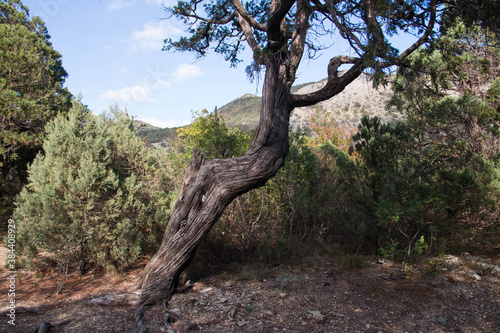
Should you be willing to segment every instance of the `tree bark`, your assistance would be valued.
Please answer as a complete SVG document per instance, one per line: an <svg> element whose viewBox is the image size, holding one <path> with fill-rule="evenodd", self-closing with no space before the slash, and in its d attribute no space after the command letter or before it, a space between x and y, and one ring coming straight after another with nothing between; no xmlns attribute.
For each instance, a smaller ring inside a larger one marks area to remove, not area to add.
<svg viewBox="0 0 500 333"><path fill-rule="evenodd" d="M174 291L180 274L189 264L193 257L197 247L223 213L224 209L238 196L250 190L264 185L279 169L284 163L288 150L289 117L293 107L291 96L279 55L275 55L267 64L263 92L260 121L248 152L244 156L228 159L207 160L199 151L194 151L186 171L180 195L175 205L159 250L145 268L139 282L141 293L140 306L136 313L136 318L141 328L141 332L147 332L143 320L143 313L152 306L163 302L166 307Z"/></svg>

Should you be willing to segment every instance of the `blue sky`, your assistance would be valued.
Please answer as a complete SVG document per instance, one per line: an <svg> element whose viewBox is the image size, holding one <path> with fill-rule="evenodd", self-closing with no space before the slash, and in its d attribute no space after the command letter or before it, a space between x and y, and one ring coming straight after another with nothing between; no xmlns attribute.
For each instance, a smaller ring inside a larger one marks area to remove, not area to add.
<svg viewBox="0 0 500 333"><path fill-rule="evenodd" d="M99 114L116 104L130 115L159 127L173 127L188 124L192 119L191 111L212 110L248 93L260 95L261 87L247 79L245 68L250 62L250 53L242 54L243 62L236 68L232 68L217 54L210 54L198 61L193 54L161 51L164 39L169 37L175 40L183 34L185 27L175 19L166 20L162 4L169 5L175 0L23 0L30 10L30 16L40 16L46 24L54 48L62 54L63 65L69 75L66 85L74 95L83 94L83 101L94 113ZM335 44L316 60L303 59L299 69L296 84L318 81L325 78L329 56L349 53L348 46L338 37L325 42ZM399 35L397 44L408 44L413 38Z"/></svg>
<svg viewBox="0 0 500 333"><path fill-rule="evenodd" d="M169 2L160 0L23 0L30 10L30 16L39 15L46 24L54 48L62 54L63 65L69 74L66 85L74 95L83 94L83 102L95 113L99 114L117 103L121 109L127 108L128 113L136 118L160 127L170 127L184 125L192 120L191 111L206 109L211 111L247 93L260 95L262 88L246 79L245 67L249 62L249 57L236 68L232 68L218 54L211 54L198 61L194 55L186 53L161 52L164 38L170 37L175 39L183 33L185 27L175 19L161 20L166 15L161 5ZM316 81L326 77L326 67L322 65L319 73L307 67L310 61L303 64L305 69L297 82Z"/></svg>

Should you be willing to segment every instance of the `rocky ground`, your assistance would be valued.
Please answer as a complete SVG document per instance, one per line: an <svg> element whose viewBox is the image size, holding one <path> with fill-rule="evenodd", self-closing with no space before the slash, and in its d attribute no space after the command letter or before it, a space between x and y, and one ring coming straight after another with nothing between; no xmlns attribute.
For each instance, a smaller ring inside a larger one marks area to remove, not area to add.
<svg viewBox="0 0 500 333"><path fill-rule="evenodd" d="M500 256L486 258L464 255L429 258L410 263L399 263L376 258L365 258L360 268L349 268L337 258L318 257L303 259L296 263L271 267L258 264L236 265L208 274L194 282L192 287L183 293L174 295L170 303L170 313L177 320L172 326L176 332L500 332ZM131 289L140 272L139 267L125 275L71 274L60 294L55 294L58 279L49 271L41 275L19 271L16 282L16 308L15 326L9 325L7 313L1 313L0 332L31 332L46 321L56 326L50 332L137 332L133 316L134 306L111 294L121 295ZM159 306L146 313L146 320L151 332L168 332L163 323L165 311ZM8 284L2 283L0 291L1 310L7 309L8 295ZM4 282L8 275L5 269L0 274Z"/></svg>

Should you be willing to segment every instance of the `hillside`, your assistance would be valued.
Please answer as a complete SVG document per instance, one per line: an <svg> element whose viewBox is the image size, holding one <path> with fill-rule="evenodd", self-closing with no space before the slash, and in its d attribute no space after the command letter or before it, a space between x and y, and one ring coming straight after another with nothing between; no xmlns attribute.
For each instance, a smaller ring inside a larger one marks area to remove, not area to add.
<svg viewBox="0 0 500 333"><path fill-rule="evenodd" d="M366 75L362 75L350 84L346 89L336 96L330 99L313 106L297 108L293 112L290 120L292 128L308 127L311 115L318 109L322 109L331 114L337 122L348 127L356 127L363 115L378 116L382 118L385 123L401 118L400 114L385 110L385 106L392 94L390 87L384 87L374 88ZM230 102L218 109L218 114L222 115L228 127L236 127L248 133L257 126L259 119L259 112L262 98L252 94L247 94ZM166 142L177 135L176 128L160 129L147 124L139 129L138 135L150 145L154 143ZM326 79L318 82L301 84L292 88L293 93L303 94L318 90L325 84Z"/></svg>
<svg viewBox="0 0 500 333"><path fill-rule="evenodd" d="M378 116L382 118L384 122L390 122L401 117L400 113L395 113L385 110L385 106L392 94L390 87L384 87L374 88L366 75L362 75L350 84L346 89L336 96L326 101L319 103L315 106L303 107L295 109L291 118L291 124L293 128L302 127L309 127L309 117L318 109L322 109L333 115L337 122L350 127L356 127L363 115ZM218 110L219 114L224 116L226 123L232 127L237 127L247 131L257 127L261 98L251 94L247 94L225 105ZM292 88L293 93L304 94L320 89L326 83L326 79L318 82L303 84Z"/></svg>
<svg viewBox="0 0 500 333"><path fill-rule="evenodd" d="M171 139L177 137L177 128L159 128L144 122L136 120L133 121L134 126L137 130L137 136L144 140L148 146L150 146L156 143L160 143L164 142L167 143Z"/></svg>
<svg viewBox="0 0 500 333"><path fill-rule="evenodd" d="M236 127L246 132L249 132L257 126L261 102L261 98L255 95L247 94L242 96L218 109L218 113L223 116L226 123L229 127Z"/></svg>
<svg viewBox="0 0 500 333"><path fill-rule="evenodd" d="M362 75L345 88L341 93L334 97L318 104L314 106L304 107L295 109L291 118L291 123L293 127L300 126L309 126L308 120L311 115L316 109L320 108L333 115L337 122L350 127L356 127L363 115L378 116L385 122L390 122L395 120L401 118L401 114L392 112L385 109L386 104L392 95L391 87L380 87L376 90L366 75ZM298 88L295 93L300 94L306 94L321 89L326 83L326 79L315 83L308 84Z"/></svg>

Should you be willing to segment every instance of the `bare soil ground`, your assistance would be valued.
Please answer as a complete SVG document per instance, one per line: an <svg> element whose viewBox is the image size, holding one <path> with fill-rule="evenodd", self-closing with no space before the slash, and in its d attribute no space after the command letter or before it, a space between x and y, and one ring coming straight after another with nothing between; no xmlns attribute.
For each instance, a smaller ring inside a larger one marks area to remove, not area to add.
<svg viewBox="0 0 500 333"><path fill-rule="evenodd" d="M170 303L170 311L177 319L172 328L180 332L500 332L500 256L484 258L466 255L457 257L427 258L410 265L373 258L367 259L358 270L342 268L334 258L317 257L290 264L271 267L260 265L234 265L230 268L208 275L196 281L191 289L174 296ZM9 317L4 312L0 318L0 332L31 332L44 322L55 324L69 320L66 324L55 327L49 332L137 332L134 316L135 307L131 305L105 305L102 295L121 294L132 288L140 273L139 267L120 277L91 272L83 276L70 274L61 294L55 294L57 279L55 273L49 271L40 275L29 272L18 272L15 285L16 300L15 326L8 324ZM165 311L158 306L146 313L146 320L151 332L167 332L163 322ZM0 311L7 309L9 283L5 283L8 272L2 267L0 271ZM5 257L5 249L1 250L0 257Z"/></svg>

